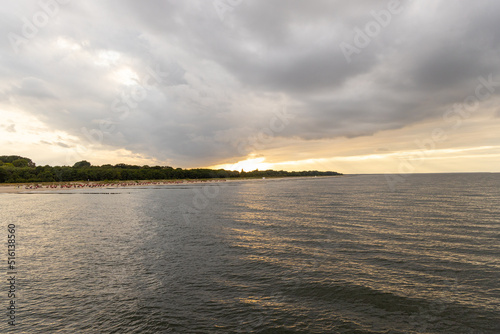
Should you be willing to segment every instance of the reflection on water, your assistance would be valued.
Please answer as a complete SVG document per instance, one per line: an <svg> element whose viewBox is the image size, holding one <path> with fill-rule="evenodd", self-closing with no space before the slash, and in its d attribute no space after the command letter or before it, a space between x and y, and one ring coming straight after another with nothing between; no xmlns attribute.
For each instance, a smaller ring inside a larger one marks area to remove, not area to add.
<svg viewBox="0 0 500 334"><path fill-rule="evenodd" d="M500 174L453 174L447 175L410 175L394 192L389 188L384 177L373 175L326 178L264 180L227 183L198 207L191 209L201 185L114 190L116 195L97 194L93 196L75 191L70 197L60 194L0 195L3 223L16 223L19 246L19 304L17 333L52 333L56 332L81 333L322 333L500 333L499 301L500 245ZM8 328L5 321L0 323L0 332L6 332Z"/></svg>

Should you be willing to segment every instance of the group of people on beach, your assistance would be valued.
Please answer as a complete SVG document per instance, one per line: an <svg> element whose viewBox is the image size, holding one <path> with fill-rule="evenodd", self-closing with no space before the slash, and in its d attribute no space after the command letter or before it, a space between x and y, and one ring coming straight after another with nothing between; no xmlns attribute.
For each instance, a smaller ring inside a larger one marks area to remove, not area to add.
<svg viewBox="0 0 500 334"><path fill-rule="evenodd" d="M178 181L180 180L172 181L144 182L132 182L110 183L77 183L57 184L53 184L44 186L40 184L28 185L25 186L25 189L38 189L42 188L53 189L64 189L64 188L68 189L72 188L76 189L81 188L90 188L113 187L125 187L134 186L155 185L159 185L178 184L187 183L210 182L223 182L227 180L223 179L216 179L214 180L194 180Z"/></svg>

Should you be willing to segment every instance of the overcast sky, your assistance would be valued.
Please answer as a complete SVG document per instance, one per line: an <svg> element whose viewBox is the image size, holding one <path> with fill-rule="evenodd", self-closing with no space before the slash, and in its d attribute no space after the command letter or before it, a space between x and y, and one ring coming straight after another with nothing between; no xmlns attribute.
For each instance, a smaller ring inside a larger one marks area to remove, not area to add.
<svg viewBox="0 0 500 334"><path fill-rule="evenodd" d="M0 154L16 154L30 157L39 165L71 165L80 160L87 160L94 164L121 163L197 167L220 166L233 169L267 168L293 170L311 169L340 171L346 173L407 172L500 171L500 1L319 1L288 0L110 1L24 0L4 3L0 11L0 25L3 36L0 43Z"/></svg>

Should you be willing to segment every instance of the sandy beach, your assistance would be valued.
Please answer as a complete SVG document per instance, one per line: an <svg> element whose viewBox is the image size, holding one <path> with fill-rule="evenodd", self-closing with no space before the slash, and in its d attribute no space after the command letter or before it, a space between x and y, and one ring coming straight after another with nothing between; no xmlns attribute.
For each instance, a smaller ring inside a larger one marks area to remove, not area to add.
<svg viewBox="0 0 500 334"><path fill-rule="evenodd" d="M175 185L200 184L227 182L256 181L269 181L285 179L295 179L293 180L315 178L310 176L300 176L298 177L279 177L257 178L218 179L206 179L194 180L190 179L162 180L129 181L115 182L88 182L78 181L62 183L40 183L0 184L0 194L7 193L31 193L37 191L61 191L81 189L93 189L97 188L104 189L109 189L151 186L166 185ZM316 178L324 178L337 177L339 176L320 176Z"/></svg>
<svg viewBox="0 0 500 334"><path fill-rule="evenodd" d="M226 179L215 179L213 180L164 180L129 182L131 181L117 182L78 182L56 183L34 183L10 184L0 185L0 194L5 193L21 193L37 191L61 191L81 189L94 189L98 188L103 189L118 188L122 188L165 185L176 185L200 183L211 183L226 182Z"/></svg>
<svg viewBox="0 0 500 334"><path fill-rule="evenodd" d="M0 185L0 194L3 193L18 193L22 191L25 191L24 186L24 184L21 188L21 186L7 185Z"/></svg>

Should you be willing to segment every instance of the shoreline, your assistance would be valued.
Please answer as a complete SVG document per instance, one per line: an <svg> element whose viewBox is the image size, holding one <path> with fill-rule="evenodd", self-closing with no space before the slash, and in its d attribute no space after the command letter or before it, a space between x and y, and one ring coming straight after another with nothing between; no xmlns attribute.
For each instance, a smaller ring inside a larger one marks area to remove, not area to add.
<svg viewBox="0 0 500 334"><path fill-rule="evenodd" d="M110 189L131 188L140 186L145 187L151 186L178 185L196 184L219 183L224 182L259 181L286 179L294 179L315 178L314 176L296 176L292 177L276 177L256 178L228 179L223 178L219 179L186 179L156 180L124 181L119 182L113 181L108 182L102 181L82 181L60 182L23 183L16 183L0 184L0 194L9 194L31 193L39 191L62 191L84 189ZM316 178L333 177L339 176L339 174L334 176L317 176Z"/></svg>
<svg viewBox="0 0 500 334"><path fill-rule="evenodd" d="M97 181L93 182L85 181L57 182L27 183L11 184L0 184L0 194L7 193L18 193L44 191L61 191L85 189L112 189L129 188L141 186L175 185L201 183L213 183L226 182L226 179L216 179L208 181L206 180L151 180L112 182Z"/></svg>

